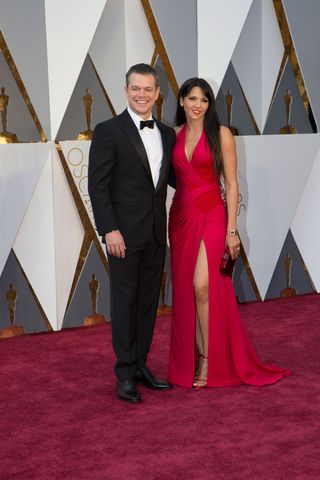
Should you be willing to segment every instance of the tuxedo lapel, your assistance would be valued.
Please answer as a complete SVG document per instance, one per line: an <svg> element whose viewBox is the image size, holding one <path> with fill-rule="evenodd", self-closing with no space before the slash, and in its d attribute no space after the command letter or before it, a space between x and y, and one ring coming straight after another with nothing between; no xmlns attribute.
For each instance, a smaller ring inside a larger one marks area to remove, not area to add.
<svg viewBox="0 0 320 480"><path fill-rule="evenodd" d="M136 126L130 116L126 109L120 116L121 118L122 128L125 133L135 149L152 182L152 176L148 159L147 154L140 136Z"/></svg>

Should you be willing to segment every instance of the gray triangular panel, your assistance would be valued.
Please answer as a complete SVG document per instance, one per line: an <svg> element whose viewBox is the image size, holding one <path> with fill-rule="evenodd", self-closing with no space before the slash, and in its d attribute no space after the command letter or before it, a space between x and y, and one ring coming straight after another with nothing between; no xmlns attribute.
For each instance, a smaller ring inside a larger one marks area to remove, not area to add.
<svg viewBox="0 0 320 480"><path fill-rule="evenodd" d="M91 129L93 130L96 124L113 117L103 91L88 55L84 63L68 105L57 135L57 139L60 141L77 139L79 133L86 130L87 128L85 109L83 102L83 97L86 92L86 88L88 88L93 98L91 124Z"/></svg>
<svg viewBox="0 0 320 480"><path fill-rule="evenodd" d="M90 316L92 313L92 304L89 284L92 279L92 275L94 274L99 283L97 306L97 313L104 315L106 319L110 320L110 289L109 276L105 268L94 244L92 244L75 291L70 305L65 316L62 328L81 326L86 316Z"/></svg>
<svg viewBox="0 0 320 480"><path fill-rule="evenodd" d="M290 124L297 129L297 133L314 133L309 119L305 110L290 61L288 60L285 67L278 87L274 97L263 134L276 134L280 133L280 129L286 125L286 108L284 98L288 89L290 91L290 95L292 96Z"/></svg>
<svg viewBox="0 0 320 480"><path fill-rule="evenodd" d="M287 286L287 273L285 264L287 253L292 261L291 269L287 266L291 272L291 278L289 281L289 287L293 289L288 293L296 291L296 294L303 294L312 293L315 291L311 282L308 274L305 269L302 259L290 229L288 233L273 275L265 297L265 299L278 298L276 297L285 296Z"/></svg>
<svg viewBox="0 0 320 480"><path fill-rule="evenodd" d="M11 251L1 276L0 279L0 329L8 327L10 323L9 311L6 297L6 293L9 289L9 285L12 283L17 294L15 316L15 324L23 326L26 333L31 333L35 332L48 331L47 325L41 315L40 311L34 298L19 264L13 252Z"/></svg>
<svg viewBox="0 0 320 480"><path fill-rule="evenodd" d="M319 131L320 121L320 90L319 86L320 68L320 57L319 53L320 35L319 23L320 13L320 2L317 0L309 0L307 3L300 0L283 0L284 7L289 26L292 39L297 55L302 74L311 104L312 109L316 119Z"/></svg>
<svg viewBox="0 0 320 480"><path fill-rule="evenodd" d="M50 117L49 94L48 72L47 49L45 6L45 0L30 0L26 1L16 0L0 0L0 27L12 57L44 131L49 138L50 132Z"/></svg>
<svg viewBox="0 0 320 480"><path fill-rule="evenodd" d="M2 52L0 50L0 87L5 87L5 94L7 94L9 98L9 103L7 109L7 131L11 132L16 134L19 142L40 141L40 135L36 128L35 124L28 109L21 93L5 59ZM0 118L0 132L3 128Z"/></svg>
<svg viewBox="0 0 320 480"><path fill-rule="evenodd" d="M239 135L255 135L256 133L253 123L251 119L247 105L241 89L241 87L232 63L230 62L216 99L216 106L220 121L227 126L227 110L225 98L230 88L233 97L232 112L232 118L231 125L237 129Z"/></svg>
<svg viewBox="0 0 320 480"><path fill-rule="evenodd" d="M244 302L253 301L257 300L255 293L249 278L245 267L241 258L239 257L237 261L233 277L233 282L235 294L237 298L240 303Z"/></svg>

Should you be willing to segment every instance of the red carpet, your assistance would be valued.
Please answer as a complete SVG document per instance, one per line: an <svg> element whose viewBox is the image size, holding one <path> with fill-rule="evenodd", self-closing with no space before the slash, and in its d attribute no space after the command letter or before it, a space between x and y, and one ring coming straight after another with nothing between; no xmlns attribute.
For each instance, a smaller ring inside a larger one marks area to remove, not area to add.
<svg viewBox="0 0 320 480"><path fill-rule="evenodd" d="M135 406L116 399L109 325L63 331L58 333L32 335L0 341L1 376L0 459L0 479L39 480L170 480L221 480L308 480L320 478L320 358L319 354L320 332L320 294L239 306L241 315L262 359L269 363L275 363L294 369L293 375L274 385L260 388L243 386L194 391L176 387L170 392L154 392L140 387L144 402ZM170 323L169 318L159 318L149 365L157 375L166 376Z"/></svg>

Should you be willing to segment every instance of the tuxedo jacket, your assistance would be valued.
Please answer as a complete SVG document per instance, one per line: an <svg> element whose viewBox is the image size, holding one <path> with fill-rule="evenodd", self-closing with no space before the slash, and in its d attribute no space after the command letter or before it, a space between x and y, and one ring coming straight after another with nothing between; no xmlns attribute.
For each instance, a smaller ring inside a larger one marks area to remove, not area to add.
<svg viewBox="0 0 320 480"><path fill-rule="evenodd" d="M137 128L126 109L122 114L97 125L94 131L89 156L88 188L97 230L103 236L108 232L119 229L123 236L126 245L138 246L147 243L153 231L159 244L166 244L166 198L172 148L175 142L175 133L173 129L155 120L161 134L163 150L163 155L158 183L156 187L154 186L147 156L143 143Z"/></svg>

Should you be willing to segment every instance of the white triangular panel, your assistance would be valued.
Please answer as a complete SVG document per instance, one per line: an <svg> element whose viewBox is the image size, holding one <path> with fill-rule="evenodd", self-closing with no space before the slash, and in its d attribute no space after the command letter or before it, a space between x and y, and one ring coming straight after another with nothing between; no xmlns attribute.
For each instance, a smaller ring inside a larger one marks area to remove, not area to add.
<svg viewBox="0 0 320 480"><path fill-rule="evenodd" d="M13 247L21 265L53 329L57 331L56 284L55 248L54 235L53 208L53 190L52 167L52 153L50 148L45 165L20 229Z"/></svg>
<svg viewBox="0 0 320 480"><path fill-rule="evenodd" d="M0 29L3 34L18 71L42 126L47 136L50 134L50 121L49 98L47 58L46 40L45 11L44 0L30 0L26 1L16 0L0 0Z"/></svg>
<svg viewBox="0 0 320 480"><path fill-rule="evenodd" d="M239 186L242 199L241 203L244 205L239 216L239 232L255 279L262 298L264 298L280 253L298 205L320 144L319 136L302 134L300 135L286 135L250 136L236 137L239 166Z"/></svg>
<svg viewBox="0 0 320 480"><path fill-rule="evenodd" d="M68 167L88 215L95 230L97 237L102 245L101 238L96 229L90 198L88 192L88 175L89 153L91 142L87 141L65 141L63 142L59 142ZM102 249L105 254L106 254L104 245Z"/></svg>
<svg viewBox="0 0 320 480"><path fill-rule="evenodd" d="M244 92L260 131L263 129L269 109L284 50L283 44L272 0L254 0L249 13L232 58L232 62Z"/></svg>
<svg viewBox="0 0 320 480"><path fill-rule="evenodd" d="M103 10L107 0L96 0L89 5L86 0L77 0L77 2L73 2L62 0L45 0L45 8L47 39L49 83L49 90L51 125L51 139L55 138L79 74L88 51Z"/></svg>
<svg viewBox="0 0 320 480"><path fill-rule="evenodd" d="M128 69L133 65L137 63L150 63L155 47L152 37L140 0L108 0L107 4L102 15L96 32L90 48L89 53L93 63L110 98L112 104L116 112L119 113L126 107L127 103L124 93L125 79L125 75Z"/></svg>
<svg viewBox="0 0 320 480"><path fill-rule="evenodd" d="M139 63L144 63L149 64L151 61L155 46L145 14L140 0L125 0L125 24L126 46L126 62L127 70L132 65Z"/></svg>
<svg viewBox="0 0 320 480"><path fill-rule="evenodd" d="M17 234L33 193L38 181L47 158L50 147L48 144L11 144L7 145L0 145L0 217L1 221L0 236L0 274L1 274L8 256Z"/></svg>
<svg viewBox="0 0 320 480"><path fill-rule="evenodd" d="M215 94L217 94L230 61L253 0L226 0L222 2L221 0L198 0L197 6L198 18L198 73L200 77L204 77L210 82Z"/></svg>
<svg viewBox="0 0 320 480"><path fill-rule="evenodd" d="M58 328L61 329L70 292L84 236L84 231L82 223L69 186L59 157L53 146L53 179L54 209L53 213L54 223L55 254L56 268L57 315Z"/></svg>
<svg viewBox="0 0 320 480"><path fill-rule="evenodd" d="M320 239L320 191L319 187L320 183L320 152L319 150L317 156L307 182L291 226L291 230L306 266L313 282L318 292L320 292L320 253L319 249ZM316 135L320 144L319 135Z"/></svg>
<svg viewBox="0 0 320 480"><path fill-rule="evenodd" d="M262 65L262 39L261 0L254 0L251 7L236 47L232 57L232 63L240 83L259 128L261 127L261 105ZM245 66L243 63L245 59Z"/></svg>
<svg viewBox="0 0 320 480"><path fill-rule="evenodd" d="M124 93L125 79L125 74L127 70L126 55L125 22L125 7L124 0L108 0L102 15L97 29L90 47L89 53L94 65L109 96L115 111L119 114L126 106L126 101Z"/></svg>

